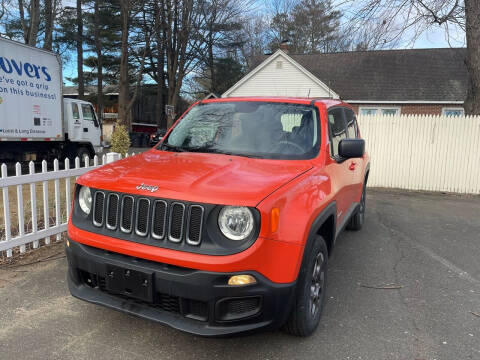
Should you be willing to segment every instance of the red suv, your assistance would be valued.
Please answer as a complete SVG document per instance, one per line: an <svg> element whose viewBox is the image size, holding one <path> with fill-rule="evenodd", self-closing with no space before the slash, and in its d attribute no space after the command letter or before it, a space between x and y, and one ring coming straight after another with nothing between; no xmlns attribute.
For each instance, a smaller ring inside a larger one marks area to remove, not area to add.
<svg viewBox="0 0 480 360"><path fill-rule="evenodd" d="M365 205L365 186L368 178L369 164L353 110L348 104L334 99L274 98L225 98L198 102L182 116L156 147L142 154L112 163L81 176L77 181L73 209L68 228L67 254L69 266L68 281L72 296L160 322L181 330L205 336L215 336L283 326L290 333L301 336L310 335L318 325L325 300L328 258L342 229L360 230L364 221Z"/></svg>

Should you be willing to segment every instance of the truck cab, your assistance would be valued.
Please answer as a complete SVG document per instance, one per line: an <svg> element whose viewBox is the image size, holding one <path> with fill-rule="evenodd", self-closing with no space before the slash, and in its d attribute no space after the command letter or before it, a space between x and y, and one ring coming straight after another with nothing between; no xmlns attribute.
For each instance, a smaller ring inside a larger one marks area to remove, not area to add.
<svg viewBox="0 0 480 360"><path fill-rule="evenodd" d="M66 138L71 142L70 147L71 147L70 152L71 153L82 158L86 155L90 157L102 150L101 143L102 130L100 122L91 103L82 100L65 98L64 101L63 114L64 112L64 129L66 134Z"/></svg>

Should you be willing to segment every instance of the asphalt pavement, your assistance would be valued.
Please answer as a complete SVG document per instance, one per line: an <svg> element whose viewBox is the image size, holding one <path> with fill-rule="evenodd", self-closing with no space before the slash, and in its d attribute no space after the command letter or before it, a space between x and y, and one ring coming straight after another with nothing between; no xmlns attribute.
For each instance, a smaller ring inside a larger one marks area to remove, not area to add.
<svg viewBox="0 0 480 360"><path fill-rule="evenodd" d="M158 324L74 299L68 293L66 282L66 258L19 267L0 270L0 359L277 359L456 359L480 359L480 197L469 197L369 190L367 200L367 214L365 226L360 232L346 232L340 235L330 262L327 301L322 321L316 333L308 338L296 338L278 331L224 339L207 339L183 333Z"/></svg>

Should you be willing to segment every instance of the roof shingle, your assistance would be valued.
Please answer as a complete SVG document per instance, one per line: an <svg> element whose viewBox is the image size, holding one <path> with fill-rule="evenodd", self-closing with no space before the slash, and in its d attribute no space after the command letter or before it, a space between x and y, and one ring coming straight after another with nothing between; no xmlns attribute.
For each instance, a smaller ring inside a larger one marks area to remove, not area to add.
<svg viewBox="0 0 480 360"><path fill-rule="evenodd" d="M288 55L346 100L389 101L459 101L465 100L468 84L468 75L464 60L466 55L466 48L445 48L441 49L415 49L393 50L363 51L322 54L300 55ZM268 57L264 56L257 59L256 65Z"/></svg>

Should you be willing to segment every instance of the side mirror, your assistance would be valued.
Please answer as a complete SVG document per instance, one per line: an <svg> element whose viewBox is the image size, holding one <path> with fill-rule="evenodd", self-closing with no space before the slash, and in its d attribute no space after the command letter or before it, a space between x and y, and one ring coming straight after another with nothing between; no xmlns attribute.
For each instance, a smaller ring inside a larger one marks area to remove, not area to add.
<svg viewBox="0 0 480 360"><path fill-rule="evenodd" d="M365 140L361 139L344 139L340 141L338 151L340 156L345 159L352 158L358 158L363 156L365 151Z"/></svg>

